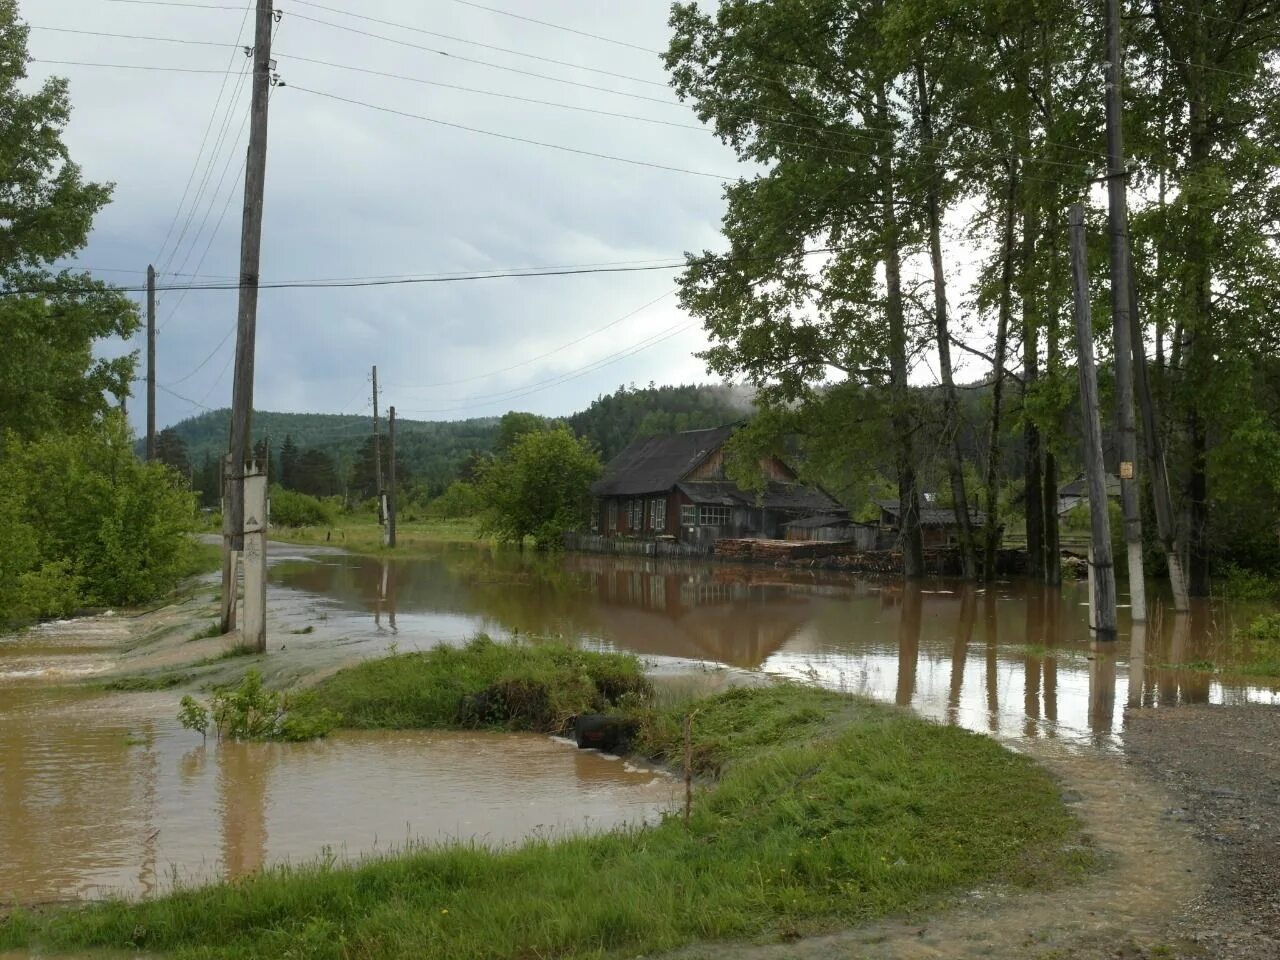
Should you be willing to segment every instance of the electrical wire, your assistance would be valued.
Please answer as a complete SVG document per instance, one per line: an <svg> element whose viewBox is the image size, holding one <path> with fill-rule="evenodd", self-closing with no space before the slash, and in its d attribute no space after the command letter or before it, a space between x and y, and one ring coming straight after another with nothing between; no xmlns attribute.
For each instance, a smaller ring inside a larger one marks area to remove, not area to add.
<svg viewBox="0 0 1280 960"><path fill-rule="evenodd" d="M64 66L76 66L140 71L147 71L192 74L217 75L224 75L233 71L224 70L133 64L110 63L29 57L27 62Z"/></svg>
<svg viewBox="0 0 1280 960"><path fill-rule="evenodd" d="M406 24L355 13L324 5L307 0L291 0L295 3L364 21L406 30L411 32L542 62L667 89L666 83L548 57L437 32ZM333 27L341 26L290 11L292 17Z"/></svg>
<svg viewBox="0 0 1280 960"><path fill-rule="evenodd" d="M504 10L487 6L468 0L454 0L452 1L469 7L558 30L588 38L647 53L661 55L661 51L609 37L592 33Z"/></svg>
<svg viewBox="0 0 1280 960"><path fill-rule="evenodd" d="M224 75L191 170L180 201L166 233L159 252L155 258L156 263L161 261L188 197L206 147L226 89L227 81L235 64L236 52L233 51ZM248 22L248 9L246 6L237 35L237 47L243 35L245 26Z"/></svg>
<svg viewBox="0 0 1280 960"><path fill-rule="evenodd" d="M238 45L215 41L208 41L146 35L125 34L69 28L56 27L32 24L28 24L29 29L51 32L93 36L107 38L135 40L228 48Z"/></svg>
<svg viewBox="0 0 1280 960"><path fill-rule="evenodd" d="M381 112L514 142L538 146L563 152L603 159L649 168L725 181L736 179L730 175L694 170L671 165L608 154L507 134L443 120L320 91L290 83L289 89Z"/></svg>

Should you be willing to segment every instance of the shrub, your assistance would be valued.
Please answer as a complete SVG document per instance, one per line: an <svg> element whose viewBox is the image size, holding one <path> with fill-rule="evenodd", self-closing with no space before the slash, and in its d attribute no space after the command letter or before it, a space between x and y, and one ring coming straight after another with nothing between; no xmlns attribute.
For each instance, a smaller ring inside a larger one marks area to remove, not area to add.
<svg viewBox="0 0 1280 960"><path fill-rule="evenodd" d="M127 426L119 418L110 417L81 431L26 441L10 437L0 443L0 552L7 562L0 566L0 620L17 621L62 614L83 606L132 605L149 601L171 588L189 570L194 544L188 535L195 523L194 500L180 476L162 464L138 462Z"/></svg>
<svg viewBox="0 0 1280 960"><path fill-rule="evenodd" d="M273 524L286 527L318 526L332 523L335 513L330 504L315 497L294 491L287 490L277 485L271 488L270 516Z"/></svg>
<svg viewBox="0 0 1280 960"><path fill-rule="evenodd" d="M183 727L207 735L211 720L218 738L255 741L268 740L294 741L314 739L326 735L335 725L336 717L328 711L313 709L301 717L292 714L295 699L284 693L267 689L263 684L261 674L256 670L249 670L236 687L227 686L216 689L208 707L188 696L182 698L178 718Z"/></svg>

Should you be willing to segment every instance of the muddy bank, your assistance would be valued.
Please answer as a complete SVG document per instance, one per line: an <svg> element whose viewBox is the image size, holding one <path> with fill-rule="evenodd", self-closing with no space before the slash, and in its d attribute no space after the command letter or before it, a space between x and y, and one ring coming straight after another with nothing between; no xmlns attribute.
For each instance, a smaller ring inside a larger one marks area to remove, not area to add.
<svg viewBox="0 0 1280 960"><path fill-rule="evenodd" d="M1173 798L1163 812L1167 819L1189 826L1208 850L1211 874L1209 885L1175 925L1180 935L1217 960L1272 960L1280 956L1280 709L1266 706L1229 707L1198 705L1166 710L1137 710L1128 712L1124 743L1127 755L1168 790Z"/></svg>

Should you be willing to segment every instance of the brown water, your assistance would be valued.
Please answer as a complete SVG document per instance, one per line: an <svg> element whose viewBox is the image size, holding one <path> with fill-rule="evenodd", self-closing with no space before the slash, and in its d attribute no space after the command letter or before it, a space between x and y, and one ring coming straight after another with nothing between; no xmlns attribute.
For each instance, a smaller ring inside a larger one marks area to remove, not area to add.
<svg viewBox="0 0 1280 960"><path fill-rule="evenodd" d="M674 784L670 777L541 736L430 732L346 733L308 744L206 743L176 725L173 697L152 695L90 695L30 686L0 687L0 901L41 902L122 894L151 895L174 886L244 875L269 864L384 853L410 845L457 839L498 846L535 835L554 835L651 821L673 802Z"/></svg>
<svg viewBox="0 0 1280 960"><path fill-rule="evenodd" d="M1098 647L1088 637L1086 587L1073 582L1056 591L1020 580L982 587L941 579L907 587L897 581L744 566L689 564L584 555L543 558L465 547L444 547L429 557L388 562L344 555L277 564L271 582L301 597L327 598L309 613L320 630L339 633L355 655L459 642L477 632L564 637L587 647L631 651L656 661L694 660L810 680L913 708L924 715L1010 740L1047 737L1110 745L1121 730L1125 704L1280 702L1277 685L1170 668L1170 664L1231 661L1231 631L1258 611L1257 605L1205 602L1180 617L1159 605L1146 628L1133 631L1122 608L1120 641Z"/></svg>
<svg viewBox="0 0 1280 960"><path fill-rule="evenodd" d="M474 634L561 636L588 648L635 651L669 674L722 667L807 679L904 705L942 721L989 733L1034 754L1059 747L1103 757L1116 744L1126 703L1161 706L1191 702L1280 704L1276 686L1169 668L1167 664L1227 658L1232 625L1253 615L1252 607L1207 603L1181 618L1162 613L1137 634L1123 622L1120 642L1099 648L1088 637L1082 584L1053 591L1015 581L981 589L944 579L910 587L894 582L751 567L665 564L641 559L574 556L548 559L469 547L445 547L425 557L392 561L276 551L269 595L272 652L263 669L282 683L370 656L464 641ZM602 828L652 819L674 800L669 778L545 738L432 733L344 734L313 745L204 744L175 723L178 694L108 695L57 685L109 669L130 630L123 617L54 626L0 642L0 900L45 901L123 893L149 895L183 883L240 875L273 863L382 853L413 843L455 839L501 844L539 833Z"/></svg>

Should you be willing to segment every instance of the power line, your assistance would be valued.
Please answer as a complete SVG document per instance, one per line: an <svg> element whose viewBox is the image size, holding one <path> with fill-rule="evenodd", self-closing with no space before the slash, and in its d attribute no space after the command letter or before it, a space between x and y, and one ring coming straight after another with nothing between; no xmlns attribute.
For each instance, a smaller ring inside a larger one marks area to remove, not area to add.
<svg viewBox="0 0 1280 960"><path fill-rule="evenodd" d="M425 390L474 382L513 371L563 351L622 323L675 293L677 289L671 289L637 308L612 321L554 349L509 366L478 375L449 381L443 381L432 384L410 385L386 384L398 389L417 390Z"/></svg>
<svg viewBox="0 0 1280 960"><path fill-rule="evenodd" d="M129 64L94 62L71 60L40 58L28 58L27 62L67 66L77 66L141 71L148 71L213 75L224 75L232 71L224 70Z"/></svg>
<svg viewBox="0 0 1280 960"><path fill-rule="evenodd" d="M169 240L177 223L187 199L211 132L227 85L227 79L230 75L235 64L236 51L233 51L230 58L204 132L203 137L177 209L166 233L159 253L155 256L156 263L162 259ZM248 7L246 7L237 35L237 46L243 35L244 28L248 21ZM234 92L231 97L234 101Z"/></svg>
<svg viewBox="0 0 1280 960"><path fill-rule="evenodd" d="M661 55L661 51L609 37L592 33L504 10L487 6L468 0L454 0L454 2L488 12L562 31L584 37L647 53Z"/></svg>
<svg viewBox="0 0 1280 960"><path fill-rule="evenodd" d="M574 154L625 163L633 165L725 181L735 179L729 175L699 171L658 163L596 152L469 126L336 95L314 90L291 83L290 89L382 112L515 142L538 146Z"/></svg>
<svg viewBox="0 0 1280 960"><path fill-rule="evenodd" d="M246 6L223 4L210 4L186 2L179 2L179 0L106 0L106 2L119 3L126 3L138 5L175 7L212 10L247 10L251 8Z"/></svg>
<svg viewBox="0 0 1280 960"><path fill-rule="evenodd" d="M196 40L180 38L126 34L28 24L29 28L35 30L110 38L184 44L188 45L207 46L226 48L234 47L238 45L223 42Z"/></svg>
<svg viewBox="0 0 1280 960"><path fill-rule="evenodd" d="M464 44L547 63L653 86L668 88L666 83L552 58L433 31L407 24L350 12L327 6L307 0L292 0L299 4L365 21ZM292 11L292 17L340 29L350 29L344 26L309 17Z"/></svg>
<svg viewBox="0 0 1280 960"><path fill-rule="evenodd" d="M409 41L370 32L346 25L332 23L294 13L293 17L328 26L340 30L452 59L458 61L516 74L610 94L648 101L679 108L681 104L668 98L660 98L622 91L597 85L549 75L460 55Z"/></svg>

